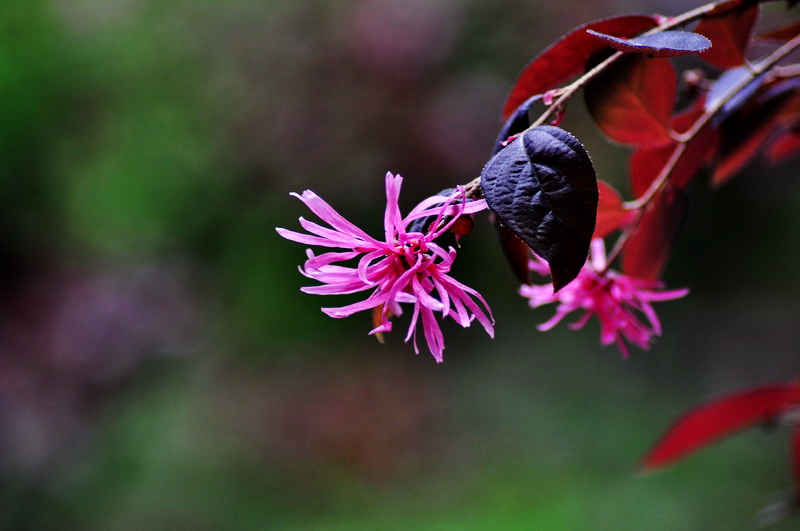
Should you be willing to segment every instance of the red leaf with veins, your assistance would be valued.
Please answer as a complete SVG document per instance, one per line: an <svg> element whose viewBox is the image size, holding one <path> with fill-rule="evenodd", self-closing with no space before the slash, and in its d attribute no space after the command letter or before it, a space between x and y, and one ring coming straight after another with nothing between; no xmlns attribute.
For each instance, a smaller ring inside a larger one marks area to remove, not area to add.
<svg viewBox="0 0 800 531"><path fill-rule="evenodd" d="M670 176L670 183L679 188L685 188L702 168L712 160L717 150L719 137L718 131L713 127L711 123L707 123L687 144L686 148L678 155ZM629 160L629 176L634 196L638 198L643 195L679 147L677 141L657 146L646 146L640 147L633 152ZM686 133L703 114L703 104L701 100L695 107L674 116L672 122L673 129L679 133Z"/></svg>
<svg viewBox="0 0 800 531"><path fill-rule="evenodd" d="M634 277L654 280L659 278L675 240L684 223L688 207L687 199L685 193L681 190L671 186L665 186L645 208L638 226L628 241L623 255L622 268L624 273Z"/></svg>
<svg viewBox="0 0 800 531"><path fill-rule="evenodd" d="M676 421L642 460L639 466L645 470L651 470L671 463L731 433L761 423L775 421L781 413L797 396L797 391L794 385L786 384L777 384L758 387L724 396L689 411Z"/></svg>
<svg viewBox="0 0 800 531"><path fill-rule="evenodd" d="M719 187L741 170L757 156L771 137L774 131L788 121L794 121L800 105L800 96L792 93L786 93L774 98L759 106L754 105L750 108L745 108L727 120L723 125L723 141L719 156L712 175L712 184Z"/></svg>
<svg viewBox="0 0 800 531"><path fill-rule="evenodd" d="M597 217L595 230L593 238L601 238L620 228L629 222L634 213L624 208L622 199L618 192L606 182L598 180L599 201Z"/></svg>
<svg viewBox="0 0 800 531"><path fill-rule="evenodd" d="M745 59L745 51L750 40L755 23L758 17L760 8L757 4L741 9L730 9L738 4L742 4L741 0L733 0L722 4L703 19L694 30L694 32L705 36L712 41L712 48L698 55L714 66L724 69L731 68L743 64Z"/></svg>
<svg viewBox="0 0 800 531"><path fill-rule="evenodd" d="M523 69L504 105L503 112L503 120L507 119L516 109L530 97L558 87L558 86L583 72L587 60L591 55L607 46L607 44L587 33L588 28L608 35L627 38L632 37L656 26L657 22L655 18L648 16L621 16L591 22L575 29L545 50Z"/></svg>
<svg viewBox="0 0 800 531"><path fill-rule="evenodd" d="M673 111L677 80L674 67L668 59L649 59L637 54L631 54L622 58L599 75L588 84L585 94L588 109L602 131L611 139L621 143L637 145L670 142L670 119Z"/></svg>

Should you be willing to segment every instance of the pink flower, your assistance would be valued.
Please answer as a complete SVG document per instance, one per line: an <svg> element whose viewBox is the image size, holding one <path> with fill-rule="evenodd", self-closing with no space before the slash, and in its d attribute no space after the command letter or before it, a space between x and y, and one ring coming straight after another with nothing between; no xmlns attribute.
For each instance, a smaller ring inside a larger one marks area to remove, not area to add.
<svg viewBox="0 0 800 531"><path fill-rule="evenodd" d="M605 347L615 342L625 359L629 356L628 341L647 351L655 337L662 333L661 324L650 302L681 298L689 292L687 288L662 292L663 284L657 281L635 278L607 269L607 262L603 240L599 238L592 241L591 256L576 279L557 293L553 293L552 285L522 285L519 291L521 295L530 299L529 305L534 308L551 303L559 303L554 317L538 326L538 330L545 331L552 329L568 314L576 310L586 310L583 315L569 327L574 330L582 328L594 314L598 317L601 327L600 341ZM543 275L548 274L548 265L535 255L530 264L531 270Z"/></svg>
<svg viewBox="0 0 800 531"><path fill-rule="evenodd" d="M327 252L317 256L308 248L306 262L300 270L302 274L322 284L301 288L302 292L314 294L346 294L372 290L367 299L342 307L321 309L330 317L341 318L373 308L381 323L369 333L379 334L393 330L390 317L402 315L401 304L411 304L413 309L406 340L413 339L415 351L419 353L416 340L417 324L421 321L427 345L437 362L442 362L443 336L436 318L437 312L443 318L450 316L463 327L468 327L475 318L493 338L493 320L487 304L478 292L448 275L457 253L451 246L446 250L434 242L462 215L474 213L487 208L485 200L467 201L463 189L450 196L432 196L421 202L404 219L399 212L398 199L403 177L386 173L387 202L384 219L385 236L383 240L373 238L347 220L313 192L306 190L302 195L292 194L308 206L328 227L300 218L300 225L311 234L304 234L281 228L275 229L282 237L303 244L346 250L342 252ZM436 220L420 231L413 230L412 221L430 218ZM351 266L339 265L356 260Z"/></svg>

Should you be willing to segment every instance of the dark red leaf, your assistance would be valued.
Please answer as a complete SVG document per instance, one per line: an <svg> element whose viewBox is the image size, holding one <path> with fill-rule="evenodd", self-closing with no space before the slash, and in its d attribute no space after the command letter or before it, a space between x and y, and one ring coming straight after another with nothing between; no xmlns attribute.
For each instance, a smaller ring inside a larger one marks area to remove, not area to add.
<svg viewBox="0 0 800 531"><path fill-rule="evenodd" d="M679 155L670 174L669 180L671 184L678 188L683 189L691 182L701 169L707 165L714 156L718 140L718 133L710 124L706 124L686 146ZM666 163L671 160L679 145L675 143L661 146L649 147L640 147L631 156L629 163L629 170L633 190L636 197L641 197L646 191L655 178L659 176Z"/></svg>
<svg viewBox="0 0 800 531"><path fill-rule="evenodd" d="M637 228L627 242L623 256L622 267L624 273L634 277L654 280L659 278L675 240L684 223L688 207L686 196L682 190L667 185L646 207Z"/></svg>
<svg viewBox="0 0 800 531"><path fill-rule="evenodd" d="M674 150L678 147L678 143L673 142L654 146L645 146L637 148L631 155L628 162L628 170L632 193L635 198L642 197L656 177L658 176L669 159Z"/></svg>
<svg viewBox="0 0 800 531"><path fill-rule="evenodd" d="M719 159L714 167L712 178L712 185L717 186L722 185L754 159L760 152L775 130L781 127L787 120L791 120L796 112L800 99L797 95L790 92L783 92L760 105L754 104L735 114L723 123L722 131L723 135Z"/></svg>
<svg viewBox="0 0 800 531"><path fill-rule="evenodd" d="M800 34L800 22L794 22L794 23L778 28L772 30L759 36L759 39L775 40L780 41L787 41Z"/></svg>
<svg viewBox="0 0 800 531"><path fill-rule="evenodd" d="M712 43L705 37L696 33L680 31L666 31L629 39L614 37L590 29L586 32L607 42L609 46L619 51L644 54L650 57L674 57L684 55L700 53L710 48Z"/></svg>
<svg viewBox="0 0 800 531"><path fill-rule="evenodd" d="M641 461L640 467L645 470L651 470L671 463L733 432L758 424L776 420L779 415L796 396L795 386L787 384L778 384L758 387L724 396L689 411L676 421Z"/></svg>
<svg viewBox="0 0 800 531"><path fill-rule="evenodd" d="M718 187L724 184L740 171L757 156L762 146L771 134L771 125L768 123L763 123L757 129L753 131L733 150L727 153L714 167L711 182L714 187Z"/></svg>
<svg viewBox="0 0 800 531"><path fill-rule="evenodd" d="M601 130L611 139L624 144L647 144L670 142L670 120L673 109L676 90L676 71L668 59L649 59L640 55L631 54L623 57L590 82L586 88L585 95L588 108Z"/></svg>
<svg viewBox="0 0 800 531"><path fill-rule="evenodd" d="M653 16L622 16L591 22L575 29L545 50L523 69L504 105L502 116L505 121L523 102L532 96L556 88L561 84L583 72L587 59L597 51L605 48L607 44L586 33L587 28L618 37L632 37L656 26L657 22Z"/></svg>
<svg viewBox="0 0 800 531"><path fill-rule="evenodd" d="M782 131L772 140L767 149L765 155L768 162L774 165L779 164L787 160L800 154L800 129L796 128L790 128Z"/></svg>
<svg viewBox="0 0 800 531"><path fill-rule="evenodd" d="M630 221L633 212L625 209L623 203L622 199L618 192L606 182L598 180L599 201L598 206L597 220L593 238L601 238L622 227Z"/></svg>
<svg viewBox="0 0 800 531"><path fill-rule="evenodd" d="M759 14L760 7L756 4L741 8L743 4L740 0L734 0L730 2L724 2L706 16L693 31L710 39L713 44L712 48L700 54L700 57L716 67L724 69L735 67L743 64L745 60L745 51L750 40L754 26Z"/></svg>
<svg viewBox="0 0 800 531"><path fill-rule="evenodd" d="M669 178L671 184L679 188L685 188L703 167L707 165L713 158L716 152L719 138L718 131L708 122L687 144L675 163ZM657 146L646 146L640 147L633 152L629 160L629 177L631 181L632 191L635 197L641 197L647 190L653 181L657 177L679 147L677 141ZM676 115L672 122L673 128L677 133L687 132L703 113L702 103L694 108Z"/></svg>

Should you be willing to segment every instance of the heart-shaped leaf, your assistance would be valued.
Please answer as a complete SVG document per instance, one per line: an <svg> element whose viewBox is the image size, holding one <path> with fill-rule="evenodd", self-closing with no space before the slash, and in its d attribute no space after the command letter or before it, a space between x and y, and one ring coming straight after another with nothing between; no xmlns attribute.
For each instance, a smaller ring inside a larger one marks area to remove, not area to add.
<svg viewBox="0 0 800 531"><path fill-rule="evenodd" d="M542 95L538 94L528 99L515 110L512 115L507 118L496 139L494 148L492 154L493 155L502 149L508 138L522 132L530 126L529 112L532 105L537 101L542 99Z"/></svg>
<svg viewBox="0 0 800 531"><path fill-rule="evenodd" d="M597 179L589 155L577 139L565 131L553 126L541 126L525 132L494 156L486 165L481 176L481 187L488 204L502 224L514 233L549 264L555 291L575 279L585 262L595 225L598 201Z"/></svg>
<svg viewBox="0 0 800 531"><path fill-rule="evenodd" d="M606 41L608 45L619 51L638 53L653 57L672 57L698 53L708 50L712 44L709 39L696 33L680 31L667 31L628 39L616 37L588 29L587 33Z"/></svg>
<svg viewBox="0 0 800 531"><path fill-rule="evenodd" d="M583 72L586 62L594 53L606 46L603 42L586 33L588 29L619 37L631 37L656 26L659 22L653 17L647 16L629 15L595 21L579 27L569 33L540 54L523 69L504 105L502 118L507 119L517 108L531 96L544 93Z"/></svg>
<svg viewBox="0 0 800 531"><path fill-rule="evenodd" d="M668 59L649 59L640 55L633 55L623 57L590 82L584 92L588 109L602 131L611 139L624 144L647 144L669 142L671 138L670 120L673 109L677 82L674 68Z"/></svg>

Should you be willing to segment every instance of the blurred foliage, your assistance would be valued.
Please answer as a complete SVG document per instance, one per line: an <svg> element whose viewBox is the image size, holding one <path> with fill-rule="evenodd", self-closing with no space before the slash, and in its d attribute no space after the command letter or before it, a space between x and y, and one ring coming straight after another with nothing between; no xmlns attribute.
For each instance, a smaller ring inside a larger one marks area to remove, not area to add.
<svg viewBox="0 0 800 531"><path fill-rule="evenodd" d="M798 369L796 252L784 236L800 230L799 212L784 191L797 167L776 170L765 187L756 168L712 198L702 189L668 281L692 286L693 298L662 306L666 335L651 353L638 353L626 364L596 344L597 329L538 334L533 326L551 311L527 312L484 219L464 242L456 275L485 294L498 320L498 339L492 342L475 330L450 329L443 367L391 337L383 347L367 336L368 316L335 321L320 314L318 300L298 292L303 249L276 236L274 226L294 227L303 207L286 193L310 187L369 230L380 230L384 171L406 174L404 205L477 174L490 150L505 89L529 57L570 27L632 7L608 1L564 7L520 1L386 0L311 1L4 0L0 6L0 186L2 201L0 320L0 529L211 529L316 528L702 529L741 527L774 490L787 486L785 437L750 434L723 444L653 479L632 476L634 461L675 414L708 394ZM623 170L618 156L586 122L570 123L609 179ZM766 230L779 221L785 232Z"/></svg>

